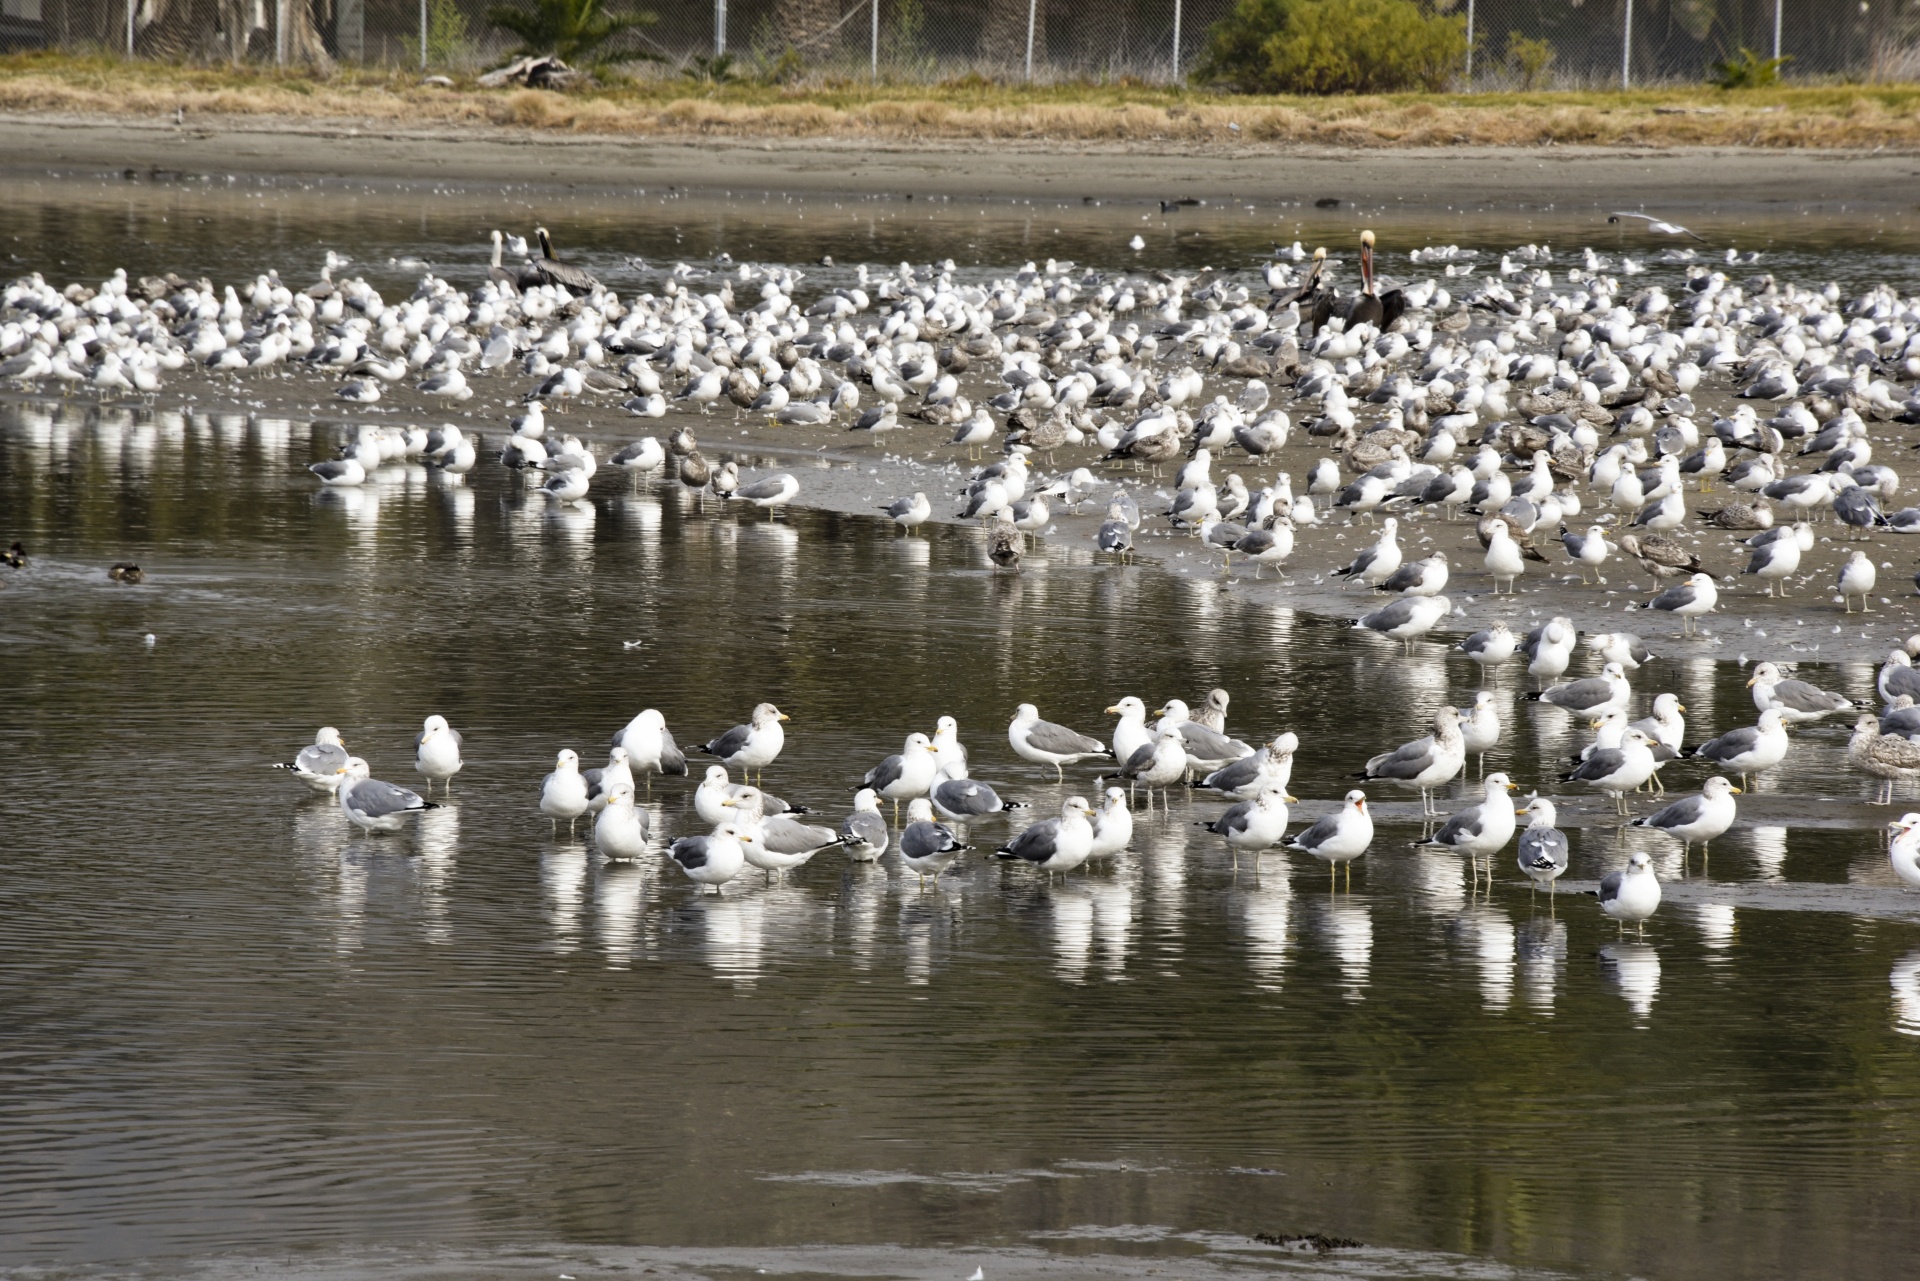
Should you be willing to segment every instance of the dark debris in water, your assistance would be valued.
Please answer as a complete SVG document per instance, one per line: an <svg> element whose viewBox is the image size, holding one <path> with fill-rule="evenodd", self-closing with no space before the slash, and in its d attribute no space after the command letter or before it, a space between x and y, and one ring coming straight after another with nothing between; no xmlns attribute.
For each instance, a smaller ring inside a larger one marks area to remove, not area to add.
<svg viewBox="0 0 1920 1281"><path fill-rule="evenodd" d="M1310 1249L1323 1255L1335 1250L1362 1248L1362 1243L1356 1240L1317 1233L1300 1234L1286 1233L1254 1233L1251 1239L1258 1243L1296 1250Z"/></svg>

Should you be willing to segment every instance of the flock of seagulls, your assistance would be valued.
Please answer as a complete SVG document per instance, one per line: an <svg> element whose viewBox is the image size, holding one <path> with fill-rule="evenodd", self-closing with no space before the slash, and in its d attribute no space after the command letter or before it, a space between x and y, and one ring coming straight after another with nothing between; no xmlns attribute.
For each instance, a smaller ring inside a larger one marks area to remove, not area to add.
<svg viewBox="0 0 1920 1281"><path fill-rule="evenodd" d="M1682 638L1699 632L1746 577L1782 598L1809 579L1823 524L1841 540L1920 531L1920 508L1889 511L1901 482L1876 456L1875 423L1920 421L1920 303L1881 284L1853 294L1728 273L1686 248L1659 257L1685 274L1677 286L1634 282L1644 264L1525 246L1482 266L1471 251L1415 251L1446 274L1393 285L1378 272L1374 233L1360 234L1358 289L1341 291L1336 257L1294 244L1248 280L1229 273L1102 273L1055 261L972 283L949 260L811 290L795 267L677 264L651 292L623 296L559 254L543 227L536 252L496 231L487 278L468 291L430 273L392 303L332 254L318 284L295 291L270 271L241 288L169 275L57 288L33 274L0 291L0 381L153 396L165 375L197 368L228 379L293 369L336 378L338 400L376 406L395 384L451 406L484 392L516 406L495 443L461 427L360 425L314 476L330 488L363 485L386 463L417 459L456 479L488 459L532 478L553 503L587 503L603 467L778 511L801 490L789 472L744 478L733 458L708 459L687 425L607 453L556 423L576 402L658 420L670 409L880 436L932 427L972 454L998 441L999 453L943 500L920 491L879 506L903 530L936 518L982 521L985 556L1012 571L1059 511L1097 504L1096 551L1130 561L1143 530L1187 535L1223 565L1330 577L1391 599L1358 613L1354 626L1411 646L1447 626L1463 573L1501 599L1564 552L1567 579L1602 588L1616 563L1643 569L1655 586L1642 608L1676 616ZM1490 674L1519 657L1545 703L1590 720L1596 735L1559 780L1610 796L1618 808L1682 754L1714 768L1698 796L1636 821L1704 846L1730 822L1734 785L1787 760L1789 726L1858 707L1761 664L1753 674L1758 720L1688 748L1678 701L1666 693L1636 722L1626 673L1647 660L1641 638L1625 632L1587 638L1608 660L1599 676L1561 683L1579 635L1566 616L1519 634L1496 622L1459 645ZM1094 857L1105 818L1191 777L1228 781L1237 804L1210 827L1237 853L1286 846L1349 864L1372 838L1364 793L1285 842L1292 735L1246 743L1180 703L1153 714L1132 698L1108 742L1045 721L1024 705L1008 728L1014 753L1057 770L1097 759L1111 770L1098 805L1077 794L995 853L1058 873ZM810 826L756 785L784 744L783 715L769 705L702 748L723 771L704 807L722 820L666 847L691 877L718 886L751 864L773 876L826 848L883 852L870 822L884 801L910 806L899 849L936 877L964 847L965 824L1006 807L991 789L953 770L958 738L915 735L868 776L842 829ZM635 787L688 767L656 711L629 724L602 770L562 752L541 791L541 811L572 826L590 815L608 853L652 848ZM1429 735L1367 760L1360 777L1417 789L1435 820L1435 796L1499 738L1490 701L1435 710ZM375 779L333 739L306 748L290 769L335 793L346 816L365 831L389 831L431 800ZM1514 836L1519 813L1496 773L1478 804L1451 816L1427 839L1482 863ZM1847 759L1885 784L1920 775L1920 754L1891 695L1882 716L1859 715ZM1305 529L1378 522L1370 544L1319 572L1292 565ZM1552 802L1534 797L1520 869L1537 884L1557 877ZM1831 572L1836 604L1870 610L1880 565L1856 547ZM429 793L459 769L459 736L429 721L416 748ZM1283 460L1296 437L1327 452L1260 485L1224 465L1236 451L1253 467ZM1625 921L1646 898L1632 860L1601 901ZM1087 464L1047 475L1058 452L1078 448ZM1719 506L1690 511L1689 494L1718 492ZM1414 548L1452 529L1459 545ZM1695 234L1643 214L1659 234Z"/></svg>

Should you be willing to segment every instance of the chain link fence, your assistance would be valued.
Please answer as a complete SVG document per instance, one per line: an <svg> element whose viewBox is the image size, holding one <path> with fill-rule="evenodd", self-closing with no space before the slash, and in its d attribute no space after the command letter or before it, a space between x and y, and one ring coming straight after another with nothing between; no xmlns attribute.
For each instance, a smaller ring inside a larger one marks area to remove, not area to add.
<svg viewBox="0 0 1920 1281"><path fill-rule="evenodd" d="M998 82L1119 81L1174 83L1189 74L1205 51L1209 27L1231 9L1233 0L711 0L693 3L652 4L653 24L618 35L594 56L653 77L745 77L771 81L932 83L977 77ZM1421 0L1429 9L1467 21L1472 51L1455 84L1477 90L1700 83L1714 64L1745 51L1789 58L1782 75L1790 82L1880 82L1920 80L1920 0ZM535 0L0 0L0 48L48 47L192 62L329 63L467 73L500 63L518 41L489 23L487 10L503 3L531 7Z"/></svg>

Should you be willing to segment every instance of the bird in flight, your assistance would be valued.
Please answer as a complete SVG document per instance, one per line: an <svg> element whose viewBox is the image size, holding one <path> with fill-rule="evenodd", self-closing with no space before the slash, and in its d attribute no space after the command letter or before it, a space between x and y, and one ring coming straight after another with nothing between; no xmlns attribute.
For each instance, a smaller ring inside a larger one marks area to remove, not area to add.
<svg viewBox="0 0 1920 1281"><path fill-rule="evenodd" d="M1633 218L1645 220L1649 230L1656 233L1676 236L1685 235L1705 244L1705 238L1685 227L1672 222L1660 219L1646 213L1622 211L1610 214L1608 218L1609 223L1616 223L1623 218Z"/></svg>

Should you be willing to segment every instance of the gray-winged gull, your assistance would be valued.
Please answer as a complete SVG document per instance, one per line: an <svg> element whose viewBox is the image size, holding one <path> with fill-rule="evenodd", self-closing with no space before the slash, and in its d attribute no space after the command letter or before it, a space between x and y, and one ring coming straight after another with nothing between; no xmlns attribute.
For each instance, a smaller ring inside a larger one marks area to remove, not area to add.
<svg viewBox="0 0 1920 1281"><path fill-rule="evenodd" d="M1233 856L1234 864L1237 869L1239 853L1244 850L1254 853L1256 871L1261 853L1279 842L1284 836L1289 820L1288 802L1291 798L1281 789L1267 788L1251 800L1240 802L1230 807L1213 822L1196 824L1225 840Z"/></svg>
<svg viewBox="0 0 1920 1281"><path fill-rule="evenodd" d="M1438 813L1431 798L1432 790L1450 781L1464 769L1465 750L1457 709L1451 705L1440 708L1434 715L1432 733L1372 758L1358 777L1371 780L1377 779L1417 787L1421 793L1424 814Z"/></svg>
<svg viewBox="0 0 1920 1281"><path fill-rule="evenodd" d="M964 824L985 816L1027 808L1024 802L1002 800L991 786L975 780L962 778L958 779L943 779L935 784L930 793L931 807L944 818Z"/></svg>
<svg viewBox="0 0 1920 1281"><path fill-rule="evenodd" d="M1598 895L1602 912L1619 923L1623 931L1625 923L1632 922L1644 933L1644 921L1654 913L1661 901L1661 890L1647 854L1635 851L1630 857L1626 869L1608 874L1601 879Z"/></svg>
<svg viewBox="0 0 1920 1281"><path fill-rule="evenodd" d="M1020 704L1008 730L1009 743L1015 754L1031 762L1055 766L1059 780L1064 780L1063 766L1088 759L1113 758L1114 752L1101 741L1040 718L1037 707L1029 702Z"/></svg>
<svg viewBox="0 0 1920 1281"><path fill-rule="evenodd" d="M1460 722L1464 751L1476 757L1478 772L1484 776L1484 754L1498 744L1501 726L1495 699L1491 692L1483 690L1476 693L1472 707L1460 713Z"/></svg>
<svg viewBox="0 0 1920 1281"><path fill-rule="evenodd" d="M1683 635L1697 633L1698 619L1713 610L1717 604L1718 591L1711 576L1703 572L1696 572L1685 582L1668 588L1649 602L1647 608L1678 614L1683 620Z"/></svg>
<svg viewBox="0 0 1920 1281"><path fill-rule="evenodd" d="M1478 882L1480 862L1486 861L1491 879L1491 856L1499 851L1513 835L1516 827L1515 808L1510 794L1515 788L1505 773L1497 772L1484 780L1482 801L1452 816L1430 837L1415 843L1420 846L1432 846L1468 854L1474 880Z"/></svg>
<svg viewBox="0 0 1920 1281"><path fill-rule="evenodd" d="M1128 805L1126 792L1118 787L1108 787L1105 792L1103 801L1093 818L1093 841L1089 857L1105 857L1120 853L1131 843L1134 827L1132 813Z"/></svg>
<svg viewBox="0 0 1920 1281"><path fill-rule="evenodd" d="M1544 882L1552 895L1558 878L1568 869L1570 859L1569 846L1566 835L1557 828L1557 811L1553 802L1535 795L1529 798L1525 807L1516 812L1529 817L1530 822L1520 833L1517 851L1517 862L1520 869L1529 879L1534 892Z"/></svg>
<svg viewBox="0 0 1920 1281"><path fill-rule="evenodd" d="M1404 596L1382 608L1362 616L1354 624L1354 628L1368 630L1402 641L1404 653L1410 654L1413 640L1429 633L1451 612L1452 606L1448 596Z"/></svg>
<svg viewBox="0 0 1920 1281"><path fill-rule="evenodd" d="M759 788L730 782L727 770L718 764L708 767L702 782L693 795L696 812L703 821L717 826L735 819L734 808L724 803L752 793L761 813L768 815L802 814L810 812L806 806L792 804Z"/></svg>
<svg viewBox="0 0 1920 1281"><path fill-rule="evenodd" d="M1322 818L1287 842L1287 848L1307 853L1328 864L1331 887L1336 869L1344 866L1349 887L1352 862L1366 852L1374 835L1373 821L1367 807L1366 793L1356 789L1348 792L1339 808Z"/></svg>
<svg viewBox="0 0 1920 1281"><path fill-rule="evenodd" d="M1180 779L1188 768L1189 759L1187 750L1178 724L1167 723L1160 726L1149 741L1139 746L1111 777L1125 780L1132 786L1145 784L1151 809L1155 787L1164 789Z"/></svg>
<svg viewBox="0 0 1920 1281"><path fill-rule="evenodd" d="M275 763L271 768L289 771L316 792L336 793L343 779L342 768L350 757L338 730L327 725L318 731L312 744L301 749L292 763Z"/></svg>
<svg viewBox="0 0 1920 1281"><path fill-rule="evenodd" d="M1733 796L1742 791L1723 776L1715 775L1704 781L1700 794L1676 800L1652 815L1634 819L1632 825L1646 827L1663 832L1683 841L1683 868L1692 843L1703 844L1703 857L1711 841L1729 830L1735 821L1737 809Z"/></svg>
<svg viewBox="0 0 1920 1281"><path fill-rule="evenodd" d="M928 874L934 875L936 891L940 875L971 847L959 840L953 830L934 821L930 803L923 797L913 799L909 806L909 823L899 836L902 862L919 876L923 887Z"/></svg>
<svg viewBox="0 0 1920 1281"><path fill-rule="evenodd" d="M629 766L647 777L649 787L652 774L683 776L688 772L685 756L675 743L661 712L650 707L638 714L613 739L613 743L625 747L629 755Z"/></svg>
<svg viewBox="0 0 1920 1281"><path fill-rule="evenodd" d="M1760 713L1756 726L1735 729L1697 746L1690 755L1709 761L1726 773L1739 775L1743 789L1750 775L1780 764L1787 754L1789 744L1784 715L1779 708L1770 708Z"/></svg>
<svg viewBox="0 0 1920 1281"><path fill-rule="evenodd" d="M1878 717L1868 711L1858 718L1847 748L1848 761L1857 768L1881 780L1883 786L1878 790L1874 804L1891 804L1893 781L1920 776L1920 745L1900 736L1880 733Z"/></svg>
<svg viewBox="0 0 1920 1281"><path fill-rule="evenodd" d="M870 788L879 795L894 802L896 822L900 801L926 796L937 776L936 751L926 734L916 732L907 736L901 753L889 756L865 775L857 789Z"/></svg>
<svg viewBox="0 0 1920 1281"><path fill-rule="evenodd" d="M684 837L674 841L668 849L669 856L691 880L718 893L721 886L737 877L745 865L745 852L732 826L722 826L710 835Z"/></svg>
<svg viewBox="0 0 1920 1281"><path fill-rule="evenodd" d="M588 810L589 800L587 784L579 769L577 754L570 749L563 749L558 753L555 770L543 778L539 810L549 817L555 827L559 818L568 818L570 834L576 820Z"/></svg>
<svg viewBox="0 0 1920 1281"><path fill-rule="evenodd" d="M650 823L647 812L636 805L631 778L613 785L594 824L594 843L611 861L636 862L647 854Z"/></svg>
<svg viewBox="0 0 1920 1281"><path fill-rule="evenodd" d="M349 757L340 768L342 780L337 791L337 799L343 813L351 823L368 832L388 832L402 830L407 814L440 807L407 789L369 777L369 767L361 757Z"/></svg>
<svg viewBox="0 0 1920 1281"><path fill-rule="evenodd" d="M634 781L626 749L616 744L610 751L607 766L582 771L588 790L589 809L596 814L602 811L613 789L623 784L633 785Z"/></svg>
<svg viewBox="0 0 1920 1281"><path fill-rule="evenodd" d="M437 781L445 784L447 792L451 793L451 778L462 769L462 736L450 727L445 718L439 715L431 715L425 719L422 732L416 737L416 770L428 779L430 796L433 783Z"/></svg>
<svg viewBox="0 0 1920 1281"><path fill-rule="evenodd" d="M1575 769L1561 776L1561 781L1582 783L1609 794L1613 799L1617 813L1626 813L1625 794L1637 789L1651 778L1658 766L1650 749L1648 736L1638 730L1629 728L1623 733L1619 747L1595 748Z"/></svg>
<svg viewBox="0 0 1920 1281"><path fill-rule="evenodd" d="M842 845L850 861L864 863L876 862L884 855L890 840L887 823L879 808L879 798L872 789L861 789L854 798L853 811L843 820L839 830Z"/></svg>
<svg viewBox="0 0 1920 1281"><path fill-rule="evenodd" d="M766 766L775 760L784 746L785 732L782 723L791 719L770 702L763 702L754 707L748 724L737 725L700 747L700 752L718 757L727 764L759 777Z"/></svg>
<svg viewBox="0 0 1920 1281"><path fill-rule="evenodd" d="M1757 710L1778 708L1789 723L1818 720L1837 712L1852 711L1857 707L1854 701L1844 695L1822 690L1808 682L1785 677L1773 662L1762 662L1756 666L1748 682Z"/></svg>
<svg viewBox="0 0 1920 1281"><path fill-rule="evenodd" d="M994 852L997 857L1028 862L1051 876L1057 872L1069 872L1086 861L1092 852L1093 829L1089 821L1095 814L1083 797L1069 797L1062 805L1060 818L1037 821Z"/></svg>
<svg viewBox="0 0 1920 1281"><path fill-rule="evenodd" d="M1530 700L1548 703L1581 716L1596 718L1627 709L1631 701L1631 688L1620 663L1607 662L1601 675L1556 685L1542 692L1524 696Z"/></svg>
<svg viewBox="0 0 1920 1281"><path fill-rule="evenodd" d="M1268 788L1287 790L1299 741L1296 735L1287 731L1255 751L1207 775L1195 783L1196 787L1217 791L1240 800L1250 800Z"/></svg>

